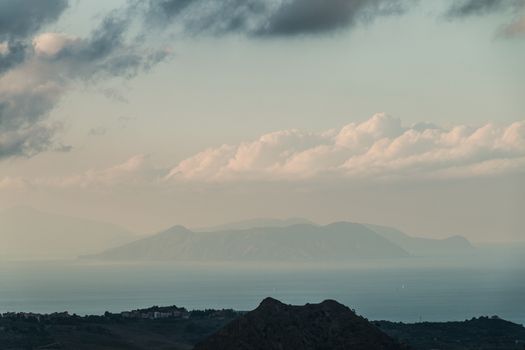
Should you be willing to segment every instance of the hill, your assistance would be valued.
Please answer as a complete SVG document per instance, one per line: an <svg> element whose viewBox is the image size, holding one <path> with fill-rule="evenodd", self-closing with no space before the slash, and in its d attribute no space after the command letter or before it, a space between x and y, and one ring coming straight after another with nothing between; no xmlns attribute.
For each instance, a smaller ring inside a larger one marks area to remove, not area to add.
<svg viewBox="0 0 525 350"><path fill-rule="evenodd" d="M47 213L26 207L15 207L0 212L0 258L11 259L22 259L29 258L33 259L48 258L69 258L84 254L92 254L108 247L121 245L136 239L136 235L122 228L111 224Z"/></svg>
<svg viewBox="0 0 525 350"><path fill-rule="evenodd" d="M191 230L198 232L209 232L231 230L243 230L255 228L270 227L285 227L294 225L303 224L316 225L312 221L302 218L288 218L284 219L266 218L253 218L219 225L200 228L195 228Z"/></svg>
<svg viewBox="0 0 525 350"><path fill-rule="evenodd" d="M488 317L485 316L460 322L423 322L412 324L407 324L399 322L381 321L373 322L383 331L393 337L409 343L415 349L427 350L436 349L448 349L452 350L471 349L512 349L521 350L525 348L525 328L521 325L517 324L501 319L496 316Z"/></svg>
<svg viewBox="0 0 525 350"><path fill-rule="evenodd" d="M319 304L307 304L303 306L286 305L272 298L266 298L256 309L240 317L195 346L194 350L271 350L292 349L315 350L336 350L341 349L369 350L380 349L385 350L404 349L401 345L381 331L375 326L346 307L332 300L327 300Z"/></svg>
<svg viewBox="0 0 525 350"><path fill-rule="evenodd" d="M363 224L364 226L380 235L415 256L457 255L471 252L475 249L467 239L461 236L457 235L441 239L426 238L411 236L393 227L370 224ZM196 228L192 231L203 232L209 232L231 230L243 230L255 228L272 227L285 227L299 224L318 225L313 222L303 218L290 218L284 219L262 218L256 218L203 228Z"/></svg>
<svg viewBox="0 0 525 350"><path fill-rule="evenodd" d="M212 232L193 232L181 226L176 226L157 234L116 248L110 249L91 257L106 260L171 260L216 261L342 261L356 259L396 258L409 256L406 251L362 225L345 222L341 222L322 226L303 224L299 224L286 227L260 227L242 230L231 230Z"/></svg>
<svg viewBox="0 0 525 350"><path fill-rule="evenodd" d="M368 224L363 224L368 228L414 255L420 256L443 255L447 255L462 254L471 252L475 249L466 238L457 235L442 239L435 239L410 236L399 230L391 227Z"/></svg>

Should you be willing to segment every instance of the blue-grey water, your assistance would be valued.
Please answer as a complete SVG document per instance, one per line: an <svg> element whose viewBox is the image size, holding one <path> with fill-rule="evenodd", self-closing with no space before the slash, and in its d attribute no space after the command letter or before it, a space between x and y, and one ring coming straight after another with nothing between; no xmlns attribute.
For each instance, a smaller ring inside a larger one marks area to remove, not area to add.
<svg viewBox="0 0 525 350"><path fill-rule="evenodd" d="M482 315L496 315L518 323L525 324L525 267L515 260L502 263L495 257L493 263L478 264L475 260L465 264L442 260L435 263L425 259L405 261L351 264L346 266L312 265L261 266L256 264L231 265L227 264L154 263L142 264L109 264L75 261L21 262L0 262L0 312L13 311L52 312L65 310L80 314L100 314L107 310L113 312L155 305L177 305L192 309L215 308L253 309L264 297L271 296L288 303L299 304L334 299L352 308L369 319L385 319L409 322L426 321L461 320Z"/></svg>

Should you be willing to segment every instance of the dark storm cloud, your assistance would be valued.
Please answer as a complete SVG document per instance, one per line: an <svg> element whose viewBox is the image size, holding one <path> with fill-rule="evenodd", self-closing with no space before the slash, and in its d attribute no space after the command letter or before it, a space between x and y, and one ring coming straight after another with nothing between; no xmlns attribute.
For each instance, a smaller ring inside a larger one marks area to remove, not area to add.
<svg viewBox="0 0 525 350"><path fill-rule="evenodd" d="M21 22L11 20L0 24L0 35L7 40L7 50L5 46L0 54L0 159L13 156L30 156L49 149L60 151L69 150L69 146L57 144L56 135L61 129L49 124L47 120L49 114L74 82L88 83L103 80L112 77L130 78L141 72L149 69L167 57L165 50L150 49L127 38L131 23L122 11L113 11L107 15L87 38L70 37L62 34L49 33L47 39L59 43L59 50L55 52L44 49L33 48L32 39L38 41L38 30L45 24L57 19L59 15L67 5L66 1L44 0L29 1L23 0L18 5L18 1L0 1L0 9L8 9L13 17ZM21 8L24 4L29 8Z"/></svg>
<svg viewBox="0 0 525 350"><path fill-rule="evenodd" d="M211 35L220 35L235 33L251 37L288 37L300 35L310 35L325 34L341 29L350 28L360 23L370 22L379 17L403 13L416 6L420 0L278 0L274 1L264 0L151 0L147 2L135 1L133 6L141 12L135 16L143 16L146 32L153 28L162 29L175 27L190 35L206 34ZM444 17L451 19L460 19L472 16L478 16L507 11L520 12L525 6L525 0L450 0L445 3Z"/></svg>
<svg viewBox="0 0 525 350"><path fill-rule="evenodd" d="M147 53L135 44L127 44L126 37L130 24L127 19L116 16L105 17L99 27L95 29L89 38L75 41L65 47L56 55L47 59L62 65L63 69L69 78L78 78L90 80L110 76L121 76L130 78L142 71L149 69L166 58L167 54L165 50L152 50Z"/></svg>
<svg viewBox="0 0 525 350"><path fill-rule="evenodd" d="M48 125L41 125L37 122L52 109L55 103L53 89L44 89L40 91L30 90L14 92L9 89L10 82L0 82L0 159L16 155L24 155L29 156L51 147L53 137L56 127ZM56 21L68 6L68 0L0 0L0 44L5 45L0 53L0 77L22 63L31 53L30 38L45 25Z"/></svg>
<svg viewBox="0 0 525 350"><path fill-rule="evenodd" d="M63 11L68 7L68 0L0 0L0 41L24 38L33 34L40 29L43 25L56 21Z"/></svg>
<svg viewBox="0 0 525 350"><path fill-rule="evenodd" d="M68 0L0 0L0 43L6 42L8 48L7 52L3 54L0 53L0 74L24 61L27 55L27 46L22 40L32 35L46 24L56 21L68 5Z"/></svg>
<svg viewBox="0 0 525 350"><path fill-rule="evenodd" d="M301 34L311 34L327 32L354 25L358 20L369 21L378 16L400 13L406 9L404 1L360 0L294 0L284 5L276 12L269 17L267 22L263 27L258 30L258 34L276 36L285 36Z"/></svg>
<svg viewBox="0 0 525 350"><path fill-rule="evenodd" d="M225 0L220 2L209 0L173 0L155 1L151 0L148 4L145 11L145 22L152 26L163 27L172 23L181 27L186 32L192 34L217 34L238 33L250 36L291 36L303 34L315 34L324 33L351 26L360 21L369 21L378 16L404 12L415 1L411 0L286 0L274 2L263 0Z"/></svg>
<svg viewBox="0 0 525 350"><path fill-rule="evenodd" d="M0 92L0 159L12 156L30 156L52 147L54 135L57 130L56 127L41 123L42 120L55 105L57 103L60 93L54 88L47 88L40 86L33 89L12 92L8 91L4 91Z"/></svg>
<svg viewBox="0 0 525 350"><path fill-rule="evenodd" d="M225 0L221 1L205 0L151 0L144 6L136 6L139 12L139 16L142 16L147 28L155 28L163 30L167 28L176 27L182 29L184 33L192 35L205 34L220 35L235 32L247 34L252 31L254 26L268 15L271 9L271 1L257 0Z"/></svg>
<svg viewBox="0 0 525 350"><path fill-rule="evenodd" d="M27 45L19 41L9 41L5 43L6 47L6 53L0 53L0 76L4 72L10 69L20 63L23 62L26 56Z"/></svg>
<svg viewBox="0 0 525 350"><path fill-rule="evenodd" d="M54 147L60 151L69 151L71 146L53 146L54 141L53 139L56 132L55 128L42 125L33 126L14 131L0 133L0 159L16 156L22 156L29 157Z"/></svg>
<svg viewBox="0 0 525 350"><path fill-rule="evenodd" d="M522 8L525 4L525 0L457 0L452 5L447 12L447 16L451 18L459 18L478 15L485 15L505 10Z"/></svg>
<svg viewBox="0 0 525 350"><path fill-rule="evenodd" d="M147 6L147 11L146 15L147 19L156 21L160 20L163 22L168 21L179 15L184 9L192 5L198 1L194 0L159 0L157 1L150 1ZM155 24L152 21L151 24Z"/></svg>
<svg viewBox="0 0 525 350"><path fill-rule="evenodd" d="M0 97L0 131L10 131L19 129L19 128L31 125L39 121L41 117L52 109L57 101L55 98L59 93L54 88L47 91L38 88L32 91L26 90L21 93L16 92L12 93L3 93Z"/></svg>

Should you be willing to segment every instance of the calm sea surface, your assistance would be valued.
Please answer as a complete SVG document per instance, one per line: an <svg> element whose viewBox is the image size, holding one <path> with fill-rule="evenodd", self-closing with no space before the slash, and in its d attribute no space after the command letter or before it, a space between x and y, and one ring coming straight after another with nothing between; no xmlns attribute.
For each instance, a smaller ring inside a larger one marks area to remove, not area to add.
<svg viewBox="0 0 525 350"><path fill-rule="evenodd" d="M424 260L395 263L381 262L343 266L261 266L254 264L248 265L169 263L129 264L101 264L77 261L31 262L0 262L0 312L15 311L52 312L65 310L80 314L100 314L107 310L113 312L156 305L175 305L193 309L216 308L233 308L239 310L254 309L264 297L271 296L287 303L299 304L334 299L352 308L369 319L384 319L409 322L422 321L462 320L481 315L496 315L525 325L525 267L516 261L502 264L481 264L472 261L466 264L452 263L445 260L435 263Z"/></svg>

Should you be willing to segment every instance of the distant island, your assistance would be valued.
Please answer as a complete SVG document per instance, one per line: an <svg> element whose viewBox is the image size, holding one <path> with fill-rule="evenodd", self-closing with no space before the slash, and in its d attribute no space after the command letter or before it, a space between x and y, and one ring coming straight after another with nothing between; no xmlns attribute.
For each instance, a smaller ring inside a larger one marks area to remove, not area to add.
<svg viewBox="0 0 525 350"><path fill-rule="evenodd" d="M255 310L246 312L228 309L216 310L190 310L175 306L159 306L116 313L107 312L103 315L80 316L63 312L48 314L21 312L8 312L0 315L0 348L7 350L32 349L94 350L112 349L117 350L152 350L156 349L195 350L301 349L308 350L338 349L379 350L411 349L418 350L443 349L465 350L472 349L521 350L525 349L525 327L501 319L496 316L475 318L459 322L421 322L412 324L386 321L371 321L358 315L351 309L333 300L327 300L318 304L307 304L303 306L292 306L271 298L265 298Z"/></svg>
<svg viewBox="0 0 525 350"><path fill-rule="evenodd" d="M383 259L402 258L412 256L460 254L471 252L473 248L469 241L459 235L443 239L433 239L413 237L393 228L375 225L346 222L338 222L325 225L318 225L294 219L285 221L242 222L238 225L224 225L217 231L193 231L182 226L175 226L156 234L87 257L91 259L114 261L242 261L301 262L306 261L321 261L336 262L369 259ZM255 226L247 228L250 224Z"/></svg>
<svg viewBox="0 0 525 350"><path fill-rule="evenodd" d="M369 259L386 259L425 256L461 255L474 251L472 244L462 236L452 236L441 239L424 238L411 236L395 228L371 224L340 221L325 225L320 225L303 218L276 219L268 218L259 218L233 222L211 227L189 228L177 225L157 233L141 235L111 224L44 212L27 207L15 207L0 211L0 259L12 260L69 259L78 257L109 261L249 261L276 262L336 262Z"/></svg>

